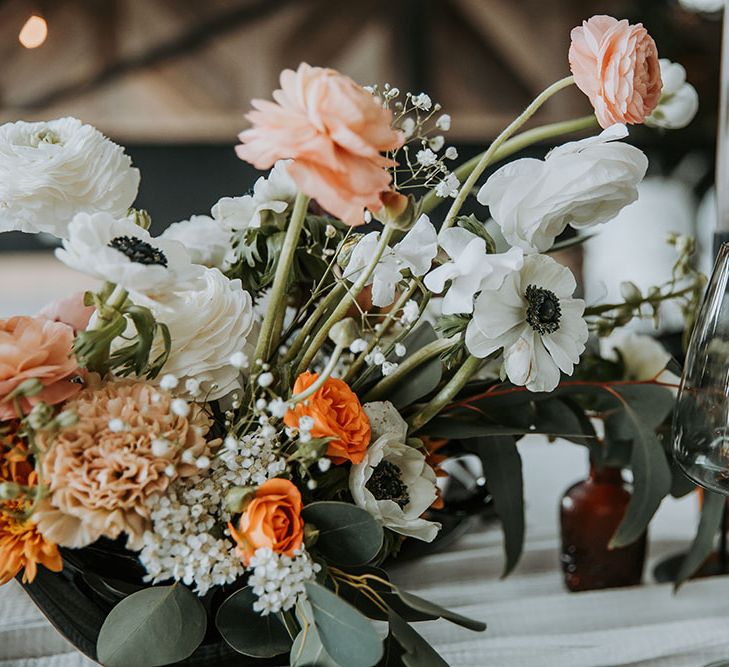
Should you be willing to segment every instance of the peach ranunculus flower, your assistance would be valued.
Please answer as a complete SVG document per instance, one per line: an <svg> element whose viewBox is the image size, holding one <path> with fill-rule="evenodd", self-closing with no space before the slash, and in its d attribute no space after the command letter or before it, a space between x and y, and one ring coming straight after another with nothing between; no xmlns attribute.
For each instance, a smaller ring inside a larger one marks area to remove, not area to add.
<svg viewBox="0 0 729 667"><path fill-rule="evenodd" d="M88 325L90 319L95 310L94 306L86 306L84 303L84 292L77 292L65 298L58 299L48 304L38 312L37 316L66 324L70 326L76 331L84 331Z"/></svg>
<svg viewBox="0 0 729 667"><path fill-rule="evenodd" d="M23 569L23 583L32 582L35 578L39 564L55 572L59 572L63 566L62 558L56 545L45 539L32 520L16 518L13 513L21 513L27 511L29 503L25 498L20 498L0 503L0 585L7 583ZM32 466L26 457L24 444L11 433L0 437L0 482L10 482L32 487L36 482L36 476Z"/></svg>
<svg viewBox="0 0 729 667"><path fill-rule="evenodd" d="M13 399L7 397L20 385L27 380L38 379L44 387L41 392L29 397L20 397L19 406L24 415L37 403L43 401L51 405L66 401L81 390L82 386L78 381L80 372L72 352L74 332L70 326L39 317L18 316L0 320L0 416L0 422L18 417Z"/></svg>
<svg viewBox="0 0 729 667"><path fill-rule="evenodd" d="M385 169L396 164L380 153L398 149L403 143L403 135L392 128L392 113L381 106L373 96L351 79L334 70L310 66L303 62L296 71L285 69L280 76L281 88L273 93L274 101L252 100L253 109L246 117L254 126L238 135L242 143L236 150L239 157L260 169L269 169L279 159L293 159L287 170L300 190L314 199L328 212L350 225L358 225L364 223L364 209L379 210L382 205L379 195L390 188L391 176Z"/></svg>
<svg viewBox="0 0 729 667"><path fill-rule="evenodd" d="M618 20L609 16L597 15L572 30L569 62L577 87L587 95L595 110L595 114L601 126L607 128L616 123L636 124L641 123L652 113L660 99L662 87L661 73L656 45L642 24L631 25L627 20Z"/></svg>
<svg viewBox="0 0 729 667"><path fill-rule="evenodd" d="M267 481L258 488L253 499L248 505L239 520L237 528L229 523L230 532L237 544L237 552L246 567L258 548L268 548L277 553L294 557L294 552L302 546L304 535L304 521L300 514L303 506L300 492L291 481L280 478L274 478Z"/></svg>
<svg viewBox="0 0 729 667"><path fill-rule="evenodd" d="M64 407L78 416L77 423L54 434L37 433L36 441L43 450L43 477L49 492L33 516L41 532L59 545L74 548L85 546L103 536L114 540L123 533L127 533L127 548L141 549L143 533L149 528L153 499L164 495L169 485L180 477L187 477L200 473L195 461L208 454L215 443L207 443L205 437L211 421L200 406L192 405L187 417L171 412L172 397L166 392L144 381L122 380L86 389Z"/></svg>
<svg viewBox="0 0 729 667"><path fill-rule="evenodd" d="M370 423L357 396L343 380L329 377L315 393L305 400L296 404L294 408L289 410L284 417L284 421L288 427L298 428L300 418L309 417L315 422L310 431L312 438L335 438L328 443L327 455L336 465L349 461L356 464L361 462L370 443L371 435ZM294 384L293 393L298 394L304 391L318 379L318 374L306 371L299 376Z"/></svg>

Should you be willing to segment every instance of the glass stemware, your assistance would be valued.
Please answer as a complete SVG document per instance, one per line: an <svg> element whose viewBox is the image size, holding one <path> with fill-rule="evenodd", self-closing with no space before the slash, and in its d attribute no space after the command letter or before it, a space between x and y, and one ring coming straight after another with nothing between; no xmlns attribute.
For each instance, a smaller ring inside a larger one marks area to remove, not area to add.
<svg viewBox="0 0 729 667"><path fill-rule="evenodd" d="M673 445L675 459L688 477L702 487L729 496L729 244L724 243L721 247L689 344L673 421Z"/></svg>

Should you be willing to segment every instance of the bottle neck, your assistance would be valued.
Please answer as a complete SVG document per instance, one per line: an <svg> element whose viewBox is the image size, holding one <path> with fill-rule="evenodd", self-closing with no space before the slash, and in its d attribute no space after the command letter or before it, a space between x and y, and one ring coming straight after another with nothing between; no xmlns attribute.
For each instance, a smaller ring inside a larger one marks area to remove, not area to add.
<svg viewBox="0 0 729 667"><path fill-rule="evenodd" d="M617 484L622 485L624 481L622 475L622 468L605 466L598 468L595 464L591 463L589 477L590 481L601 484Z"/></svg>

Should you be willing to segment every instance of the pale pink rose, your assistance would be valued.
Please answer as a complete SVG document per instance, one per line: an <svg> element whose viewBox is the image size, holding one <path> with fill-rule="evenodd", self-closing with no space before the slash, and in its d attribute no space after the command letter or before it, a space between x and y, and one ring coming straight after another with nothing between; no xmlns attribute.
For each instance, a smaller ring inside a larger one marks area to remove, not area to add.
<svg viewBox="0 0 729 667"><path fill-rule="evenodd" d="M627 20L618 20L609 16L597 15L572 30L569 62L577 87L587 95L595 110L595 114L601 126L607 128L616 123L634 124L643 122L654 110L660 99L662 87L661 73L656 45L642 24L631 25Z"/></svg>
<svg viewBox="0 0 729 667"><path fill-rule="evenodd" d="M392 113L383 108L370 93L349 78L334 70L314 67L302 62L297 71L285 69L280 76L281 88L273 93L274 101L252 100L253 109L246 117L254 126L238 135L242 144L236 148L238 156L260 169L268 169L279 159L293 159L287 170L300 190L316 200L324 210L351 225L364 223L364 208L376 211L382 206L380 194L389 189L391 177L386 168L395 164L380 153L394 150L402 145L403 136L391 127Z"/></svg>
<svg viewBox="0 0 729 667"><path fill-rule="evenodd" d="M0 422L18 417L13 399L7 400L8 395L25 381L35 378L43 385L42 391L30 397L20 397L19 402L20 410L26 415L33 405L41 401L54 405L65 401L79 392L83 386L78 380L79 372L72 350L74 331L69 325L43 318L19 316L0 320Z"/></svg>
<svg viewBox="0 0 729 667"><path fill-rule="evenodd" d="M77 292L66 298L56 300L47 305L39 312L36 316L67 324L77 331L81 331L85 330L91 317L95 310L94 306L86 306L84 303L84 292Z"/></svg>

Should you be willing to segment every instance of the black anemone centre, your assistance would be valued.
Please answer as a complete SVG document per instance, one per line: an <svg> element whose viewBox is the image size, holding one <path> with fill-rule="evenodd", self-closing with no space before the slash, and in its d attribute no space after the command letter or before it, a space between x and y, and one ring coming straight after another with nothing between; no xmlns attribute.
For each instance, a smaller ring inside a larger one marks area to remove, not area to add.
<svg viewBox="0 0 729 667"><path fill-rule="evenodd" d="M163 252L144 241L135 237L125 236L119 236L111 240L108 244L108 246L122 253L133 262L145 265L159 265L166 268L169 265L167 259Z"/></svg>
<svg viewBox="0 0 729 667"><path fill-rule="evenodd" d="M400 468L389 461L382 460L374 469L370 478L366 484L366 488L370 491L377 500L393 500L402 510L406 507L410 501L406 484L402 480L402 476Z"/></svg>
<svg viewBox="0 0 729 667"><path fill-rule="evenodd" d="M528 324L541 335L555 333L559 328L559 324L561 316L561 309L559 299L552 291L532 285L528 285L525 294L528 304L526 318Z"/></svg>

